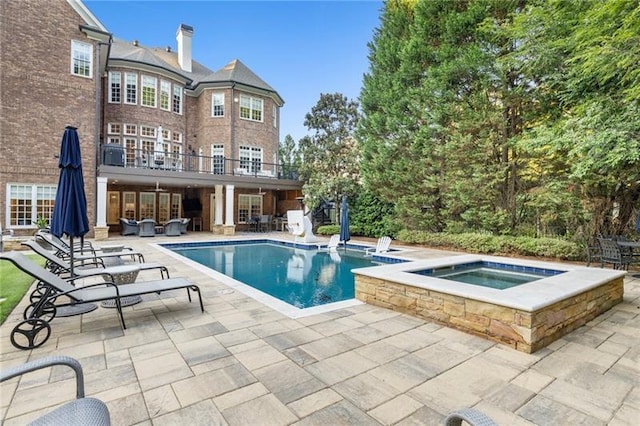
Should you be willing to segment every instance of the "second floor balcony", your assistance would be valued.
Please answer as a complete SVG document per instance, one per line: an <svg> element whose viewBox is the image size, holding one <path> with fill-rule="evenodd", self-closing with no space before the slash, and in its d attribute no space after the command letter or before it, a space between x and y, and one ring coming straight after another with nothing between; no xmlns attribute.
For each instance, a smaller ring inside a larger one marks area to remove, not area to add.
<svg viewBox="0 0 640 426"><path fill-rule="evenodd" d="M221 176L238 177L251 177L255 178L287 180L297 181L299 177L298 170L293 167L246 158L235 159L222 156L207 156L188 153L142 150L144 149L126 149L119 145L109 144L101 146L101 166L120 167L140 171L147 170L155 176L160 172L186 172Z"/></svg>

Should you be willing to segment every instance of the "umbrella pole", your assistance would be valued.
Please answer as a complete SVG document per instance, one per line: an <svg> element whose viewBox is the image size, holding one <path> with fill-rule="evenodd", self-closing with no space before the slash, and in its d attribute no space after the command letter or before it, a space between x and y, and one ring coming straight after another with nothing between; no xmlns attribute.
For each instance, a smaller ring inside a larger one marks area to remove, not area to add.
<svg viewBox="0 0 640 426"><path fill-rule="evenodd" d="M73 240L73 236L69 236L70 242L70 270L71 278L75 277L74 276L74 253Z"/></svg>

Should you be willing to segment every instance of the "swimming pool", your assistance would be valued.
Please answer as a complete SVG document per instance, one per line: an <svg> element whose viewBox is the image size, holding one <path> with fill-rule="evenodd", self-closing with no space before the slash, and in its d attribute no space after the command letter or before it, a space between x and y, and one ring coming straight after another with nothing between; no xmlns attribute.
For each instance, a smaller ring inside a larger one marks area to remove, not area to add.
<svg viewBox="0 0 640 426"><path fill-rule="evenodd" d="M341 249L332 253L318 249L317 244L297 244L273 240L232 240L230 241L166 244L160 246L202 267L200 270L229 285L291 316L298 317L310 308L327 306L334 309L336 303L356 304L354 276L351 269L378 265L387 259L383 257L365 258L363 250L351 249L346 250Z"/></svg>

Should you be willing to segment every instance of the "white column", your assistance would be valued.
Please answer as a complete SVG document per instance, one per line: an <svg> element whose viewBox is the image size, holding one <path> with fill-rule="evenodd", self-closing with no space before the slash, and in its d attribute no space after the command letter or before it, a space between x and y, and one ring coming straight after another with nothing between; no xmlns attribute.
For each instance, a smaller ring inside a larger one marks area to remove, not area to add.
<svg viewBox="0 0 640 426"><path fill-rule="evenodd" d="M201 146L198 150L198 156L199 154L198 161L198 169L199 173L203 173L203 150Z"/></svg>
<svg viewBox="0 0 640 426"><path fill-rule="evenodd" d="M107 225L106 221L107 205L107 183L108 179L105 177L97 177L97 195L96 218L96 227L106 227Z"/></svg>
<svg viewBox="0 0 640 426"><path fill-rule="evenodd" d="M226 197L225 204L226 210L225 225L230 226L234 225L233 215L234 211L234 185L226 185Z"/></svg>
<svg viewBox="0 0 640 426"><path fill-rule="evenodd" d="M223 208L224 204L223 199L223 185L215 185L215 219L214 225L223 225Z"/></svg>

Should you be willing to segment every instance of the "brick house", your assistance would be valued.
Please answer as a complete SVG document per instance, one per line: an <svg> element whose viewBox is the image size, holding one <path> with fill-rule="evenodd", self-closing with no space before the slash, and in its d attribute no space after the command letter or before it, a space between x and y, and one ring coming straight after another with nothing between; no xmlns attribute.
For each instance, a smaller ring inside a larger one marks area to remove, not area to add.
<svg viewBox="0 0 640 426"><path fill-rule="evenodd" d="M122 40L111 34L80 0L26 0L18 2L0 2L0 180L0 222L4 229L12 229L16 235L33 233L37 217L50 218L58 179L57 155L65 125L76 126L80 137L91 232L97 238L106 238L109 231L118 232L120 217L131 219L154 218L159 224L176 217L192 217L205 231L230 234L247 228L251 218L260 215L279 215L297 206L302 184L288 171L284 174L278 163L280 109L284 102L277 92L239 60L234 60L215 72L191 58L194 29L182 23L176 31L176 49L146 47L135 41Z"/></svg>

